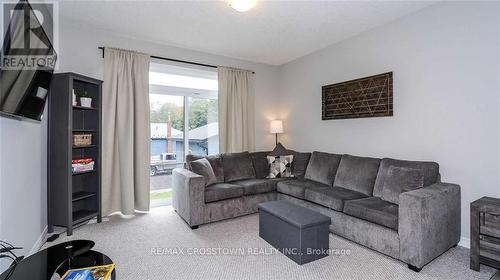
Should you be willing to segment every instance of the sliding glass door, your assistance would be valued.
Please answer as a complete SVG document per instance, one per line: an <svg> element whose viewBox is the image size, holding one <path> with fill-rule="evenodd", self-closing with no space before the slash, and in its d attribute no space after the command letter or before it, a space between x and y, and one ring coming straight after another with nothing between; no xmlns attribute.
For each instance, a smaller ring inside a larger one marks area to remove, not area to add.
<svg viewBox="0 0 500 280"><path fill-rule="evenodd" d="M150 111L151 133L151 156L150 175L153 176L170 171L181 163L184 156L184 139L183 135L184 123L184 98L181 96L155 94L150 94Z"/></svg>
<svg viewBox="0 0 500 280"><path fill-rule="evenodd" d="M172 170L177 167L183 167L187 154L204 155L216 154L219 150L218 123L217 72L156 63L151 63L150 72L150 109L151 131L151 160L150 164L151 186L151 197L152 207L170 204L172 181Z"/></svg>

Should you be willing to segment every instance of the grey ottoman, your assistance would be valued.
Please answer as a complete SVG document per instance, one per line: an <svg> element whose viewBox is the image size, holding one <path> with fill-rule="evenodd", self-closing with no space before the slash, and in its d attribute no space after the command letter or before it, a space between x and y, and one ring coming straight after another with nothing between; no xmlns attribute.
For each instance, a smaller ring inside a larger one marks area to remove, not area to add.
<svg viewBox="0 0 500 280"><path fill-rule="evenodd" d="M266 202L258 205L259 213L259 236L288 257L300 265L328 256L329 242L329 227L331 220L329 217L309 209L285 201L279 200L277 201Z"/></svg>

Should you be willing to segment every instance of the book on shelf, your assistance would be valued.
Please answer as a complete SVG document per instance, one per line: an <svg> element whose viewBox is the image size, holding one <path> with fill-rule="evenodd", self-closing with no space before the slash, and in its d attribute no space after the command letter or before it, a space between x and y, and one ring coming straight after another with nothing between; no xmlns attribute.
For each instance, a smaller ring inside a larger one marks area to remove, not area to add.
<svg viewBox="0 0 500 280"><path fill-rule="evenodd" d="M61 278L61 280L106 280L111 279L111 274L115 267L115 264L107 264L109 265L94 266L85 268L68 270Z"/></svg>
<svg viewBox="0 0 500 280"><path fill-rule="evenodd" d="M73 159L72 162L72 172L75 173L90 171L93 171L94 169L95 161L91 158L82 158L78 159Z"/></svg>

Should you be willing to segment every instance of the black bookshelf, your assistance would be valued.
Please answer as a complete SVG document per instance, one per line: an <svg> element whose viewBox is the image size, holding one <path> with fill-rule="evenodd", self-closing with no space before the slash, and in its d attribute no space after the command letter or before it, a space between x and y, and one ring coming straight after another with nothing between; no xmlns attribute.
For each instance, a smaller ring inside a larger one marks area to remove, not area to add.
<svg viewBox="0 0 500 280"><path fill-rule="evenodd" d="M101 124L102 117L101 104L102 81L74 73L62 73L54 75L48 100L48 200L48 232L53 232L53 226L59 226L66 227L68 235L72 235L73 226L94 218L100 223L102 219L101 208ZM90 158L94 160L94 170L75 173L72 172L72 159ZM92 107L82 107L78 99L77 105L73 105L72 92L86 91L92 99ZM92 142L88 145L73 145L73 138L74 134L92 134Z"/></svg>

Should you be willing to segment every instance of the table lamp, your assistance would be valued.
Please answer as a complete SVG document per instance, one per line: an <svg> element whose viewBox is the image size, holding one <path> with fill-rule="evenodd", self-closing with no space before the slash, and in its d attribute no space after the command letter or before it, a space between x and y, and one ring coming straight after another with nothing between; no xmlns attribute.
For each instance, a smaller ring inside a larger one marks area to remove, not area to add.
<svg viewBox="0 0 500 280"><path fill-rule="evenodd" d="M283 128L283 124L282 120L272 120L270 123L270 133L275 133L276 135L276 146L278 143L278 134L284 132Z"/></svg>

